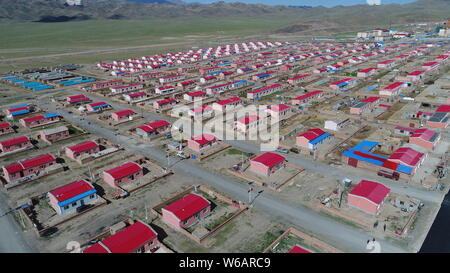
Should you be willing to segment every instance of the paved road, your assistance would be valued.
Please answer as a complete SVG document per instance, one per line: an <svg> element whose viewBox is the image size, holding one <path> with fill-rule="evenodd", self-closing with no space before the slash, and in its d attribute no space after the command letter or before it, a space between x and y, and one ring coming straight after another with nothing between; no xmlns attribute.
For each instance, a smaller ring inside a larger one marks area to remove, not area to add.
<svg viewBox="0 0 450 273"><path fill-rule="evenodd" d="M368 239L368 235L362 231L336 221L332 219L318 214L305 207L289 202L283 201L268 194L262 193L254 202L254 208L268 214L274 219L299 226L315 234L326 241L338 246L346 251L357 252L368 252L365 247ZM92 133L118 143L128 150L134 151L142 154L157 161L163 165L167 164L167 160L164 152L150 145L137 143L136 140L128 136L118 135L113 131L98 124L84 120L69 114L66 110L57 109L54 105L37 101L37 104L61 115L68 121L81 127ZM176 172L190 176L195 177L213 187L239 200L247 200L248 198L246 186L222 176L208 171L188 161L181 161L172 157L171 162L171 168ZM381 247L384 252L405 252L410 251L385 241L380 240Z"/></svg>
<svg viewBox="0 0 450 273"><path fill-rule="evenodd" d="M10 209L3 200L5 200L4 195L1 191L0 194L0 253L20 253L35 252L34 249L29 246L23 237L23 234L21 230L17 225L11 213L7 213L11 210Z"/></svg>

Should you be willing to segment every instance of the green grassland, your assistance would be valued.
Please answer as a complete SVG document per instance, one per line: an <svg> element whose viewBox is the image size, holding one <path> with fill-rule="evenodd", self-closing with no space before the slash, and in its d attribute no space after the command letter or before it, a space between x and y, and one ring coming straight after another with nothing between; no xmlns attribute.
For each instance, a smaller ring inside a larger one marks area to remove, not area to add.
<svg viewBox="0 0 450 273"><path fill-rule="evenodd" d="M246 35L276 28L293 22L294 18L241 18L230 17L211 20L211 18L188 18L136 20L92 20L57 23L11 22L0 23L0 33L2 37L7 37L0 45L0 49L35 48L61 48L84 47L88 48L95 47L116 47L145 45L150 42L166 38L179 38L188 35L211 35L215 36L228 35Z"/></svg>
<svg viewBox="0 0 450 273"><path fill-rule="evenodd" d="M185 50L195 46L205 47L229 42L230 38L239 38L246 37L256 34L261 35L279 27L293 22L295 18L266 17L258 18L227 17L214 19L208 18L194 18L123 20L92 20L57 23L18 22L8 21L0 22L0 35L4 38L0 44L0 72L9 71L34 66L44 66L65 63L93 63L103 60L112 60L117 58L134 57L177 50Z"/></svg>

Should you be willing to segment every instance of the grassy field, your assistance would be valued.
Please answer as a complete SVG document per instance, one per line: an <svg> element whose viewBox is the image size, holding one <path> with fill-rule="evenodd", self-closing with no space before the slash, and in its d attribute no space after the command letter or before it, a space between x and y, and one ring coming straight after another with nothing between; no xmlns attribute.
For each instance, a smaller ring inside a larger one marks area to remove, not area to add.
<svg viewBox="0 0 450 273"><path fill-rule="evenodd" d="M119 20L92 20L55 23L15 22L0 22L0 35L7 38L0 43L0 72L20 69L28 67L45 66L66 63L94 63L100 61L140 56L173 51L185 50L195 46L206 47L229 42L234 37L240 38L255 34L260 35L282 26L292 23L296 18L241 18L227 17L214 20L209 18L181 19Z"/></svg>
<svg viewBox="0 0 450 273"><path fill-rule="evenodd" d="M0 43L0 49L43 48L60 48L83 47L87 48L96 47L118 47L142 45L162 39L179 38L188 35L210 35L214 36L229 35L246 35L276 28L293 22L294 18L235 18L231 17L212 20L207 18L189 19L178 18L174 19L128 20L97 20L77 21L60 23L8 22L0 23L0 34L4 37L9 37Z"/></svg>

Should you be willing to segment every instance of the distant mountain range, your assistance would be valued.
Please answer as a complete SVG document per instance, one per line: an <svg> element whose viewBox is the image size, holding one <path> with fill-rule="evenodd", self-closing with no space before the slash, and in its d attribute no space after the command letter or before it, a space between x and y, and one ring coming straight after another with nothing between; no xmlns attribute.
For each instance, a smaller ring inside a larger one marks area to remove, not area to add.
<svg viewBox="0 0 450 273"><path fill-rule="evenodd" d="M0 20L32 21L55 22L74 20L105 19L133 19L193 17L211 18L236 17L246 17L271 19L278 16L291 17L298 22L300 30L305 28L305 23L319 25L334 25L338 27L349 26L383 25L438 20L446 19L450 13L450 0L419 0L413 3L400 5L396 4L376 6L363 5L347 6L340 6L328 8L322 6L314 7L297 6L293 7L283 6L272 6L253 4L218 2L210 4L187 4L180 0L83 0L83 6L64 6L65 0L0 0ZM288 33L296 30L296 23L285 28Z"/></svg>
<svg viewBox="0 0 450 273"><path fill-rule="evenodd" d="M154 3L174 5L181 5L186 3L180 0L118 0L121 1L129 2L142 3ZM104 1L106 0L102 0Z"/></svg>

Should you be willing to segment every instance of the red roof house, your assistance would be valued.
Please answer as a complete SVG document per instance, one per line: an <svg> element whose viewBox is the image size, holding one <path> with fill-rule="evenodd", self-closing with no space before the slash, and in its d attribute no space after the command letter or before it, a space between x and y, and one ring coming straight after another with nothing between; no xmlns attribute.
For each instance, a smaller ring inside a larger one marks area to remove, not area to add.
<svg viewBox="0 0 450 273"><path fill-rule="evenodd" d="M278 154L270 152L267 152L250 160L250 170L262 175L267 176L271 175L273 173L277 170L284 166L285 161L286 161L285 157L282 156Z"/></svg>
<svg viewBox="0 0 450 273"><path fill-rule="evenodd" d="M122 121L128 119L136 114L133 110L129 109L125 109L127 110L123 110L115 112L111 114L111 118L116 121Z"/></svg>
<svg viewBox="0 0 450 273"><path fill-rule="evenodd" d="M177 102L176 100L172 98L168 98L168 99L159 100L154 102L153 105L154 108L156 109L160 109L167 108L171 106L176 104Z"/></svg>
<svg viewBox="0 0 450 273"><path fill-rule="evenodd" d="M411 79L412 81L416 81L420 80L424 77L425 73L425 71L423 70L417 70L412 72L407 75L407 78Z"/></svg>
<svg viewBox="0 0 450 273"><path fill-rule="evenodd" d="M200 153L216 144L217 144L217 139L214 135L208 134L203 134L192 138L188 140L188 148L189 148L196 152Z"/></svg>
<svg viewBox="0 0 450 273"><path fill-rule="evenodd" d="M304 133L300 134L296 137L296 144L301 147L308 149L313 149L316 147L330 136L330 134L326 132L319 128L313 128Z"/></svg>
<svg viewBox="0 0 450 273"><path fill-rule="evenodd" d="M162 219L169 224L176 228L184 228L188 227L196 222L201 218L205 216L210 213L211 209L211 202L205 198L199 195L194 193L190 193L182 198L168 205L162 209Z"/></svg>
<svg viewBox="0 0 450 273"><path fill-rule="evenodd" d="M450 105L440 105L436 110L435 112L443 112L447 113L450 112Z"/></svg>
<svg viewBox="0 0 450 273"><path fill-rule="evenodd" d="M9 182L14 182L20 180L25 177L32 176L40 175L46 168L56 163L56 158L49 154L43 154L31 158L12 163L7 165L3 167L4 178Z"/></svg>
<svg viewBox="0 0 450 273"><path fill-rule="evenodd" d="M415 150L409 147L400 147L393 153L391 155L388 159L391 161L408 166L412 167L413 168L413 172L414 174L417 169L423 162L426 157L426 155Z"/></svg>
<svg viewBox="0 0 450 273"><path fill-rule="evenodd" d="M297 245L296 245L287 253L311 253L311 252Z"/></svg>
<svg viewBox="0 0 450 273"><path fill-rule="evenodd" d="M440 134L432 130L425 128L420 128L422 129L417 129L413 131L412 135L409 138L409 143L412 143L422 147L430 151L434 150L434 148L439 141L440 139Z"/></svg>
<svg viewBox="0 0 450 273"><path fill-rule="evenodd" d="M275 105L270 105L266 110L269 116L273 117L277 117L281 119L286 118L287 115L291 112L291 108L288 106L284 104L277 104Z"/></svg>
<svg viewBox="0 0 450 273"><path fill-rule="evenodd" d="M79 180L60 187L48 192L47 197L49 198L50 204L55 210L59 214L64 214L74 212L80 207L91 204L95 203L98 197L96 189L94 188L92 184L84 180Z"/></svg>
<svg viewBox="0 0 450 273"><path fill-rule="evenodd" d="M395 82L380 90L379 94L382 95L391 96L395 96L399 94L401 89L405 87L407 85L403 82Z"/></svg>
<svg viewBox="0 0 450 273"><path fill-rule="evenodd" d="M378 214L381 206L387 197L390 191L389 188L380 183L366 180L362 180L358 185L349 192L347 201L348 205L359 209L370 214Z"/></svg>
<svg viewBox="0 0 450 273"><path fill-rule="evenodd" d="M66 147L65 152L66 156L74 160L75 160L80 156L84 154L91 154L99 152L100 149L98 144L94 141L86 141L72 146Z"/></svg>
<svg viewBox="0 0 450 273"><path fill-rule="evenodd" d="M18 150L22 150L27 149L33 147L30 140L27 136L22 136L14 138L5 140L4 141L0 141L0 151L4 153L7 153L12 152Z"/></svg>
<svg viewBox="0 0 450 273"><path fill-rule="evenodd" d="M319 98L322 96L323 91L319 90L314 90L316 91L309 92L305 94L295 98L291 101L291 104L295 104L293 105L305 103L309 101L314 99Z"/></svg>
<svg viewBox="0 0 450 273"><path fill-rule="evenodd" d="M137 179L143 175L143 168L134 162L129 162L120 166L107 170L103 171L103 177L104 181L113 187L119 186L123 184Z"/></svg>
<svg viewBox="0 0 450 273"><path fill-rule="evenodd" d="M247 92L247 98L252 99L256 99L265 96L269 95L283 89L283 87L282 85L277 83L278 84L274 84L264 87L254 90Z"/></svg>
<svg viewBox="0 0 450 273"><path fill-rule="evenodd" d="M204 91L194 91L196 92L192 92L184 94L183 98L188 101L193 101L207 97L206 96L206 92Z"/></svg>
<svg viewBox="0 0 450 273"><path fill-rule="evenodd" d="M14 131L10 123L4 122L6 123L0 123L0 135L11 133Z"/></svg>
<svg viewBox="0 0 450 273"><path fill-rule="evenodd" d="M292 78L290 78L288 79L288 83L292 85L293 84L297 84L297 83L306 81L311 78L312 75L310 74L306 74L302 75L296 76Z"/></svg>
<svg viewBox="0 0 450 273"><path fill-rule="evenodd" d="M135 223L118 231L107 238L83 250L83 253L135 253L154 252L159 247L159 243L156 232L148 225L140 221L136 221Z"/></svg>
<svg viewBox="0 0 450 273"><path fill-rule="evenodd" d="M86 103L91 101L91 99L83 94L79 94L77 95L69 96L66 98L66 102L70 104L77 104Z"/></svg>
<svg viewBox="0 0 450 273"><path fill-rule="evenodd" d="M231 107L236 106L242 103L242 99L238 97L232 97L227 99L215 102L212 104L212 108L216 111L225 111L227 107Z"/></svg>

